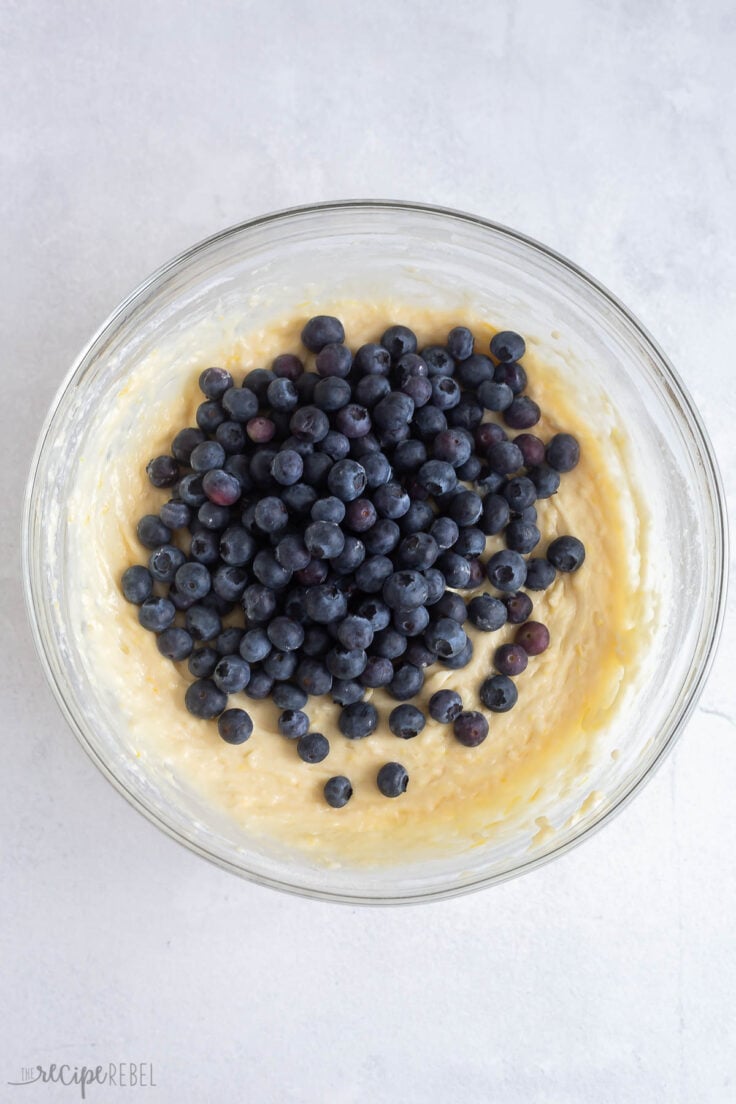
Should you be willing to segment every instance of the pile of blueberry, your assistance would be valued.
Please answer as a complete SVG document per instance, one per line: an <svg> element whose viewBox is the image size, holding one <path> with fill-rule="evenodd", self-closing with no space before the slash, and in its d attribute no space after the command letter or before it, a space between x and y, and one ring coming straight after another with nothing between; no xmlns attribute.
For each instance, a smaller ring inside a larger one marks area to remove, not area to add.
<svg viewBox="0 0 736 1104"><path fill-rule="evenodd" d="M562 474L578 464L579 444L570 434L557 434L546 444L528 431L540 420L540 409L525 391L524 340L509 330L493 336L489 357L475 353L473 333L463 326L451 330L446 343L418 350L415 333L397 324L352 355L339 319L319 315L306 323L301 341L315 357L313 372L295 354L278 355L270 369L254 369L238 387L227 369L207 368L199 379L205 398L196 411L197 426L178 431L168 455L156 457L146 467L151 484L172 494L157 515L146 515L138 522L137 535L150 554L147 566L131 566L121 579L124 596L139 607L139 623L156 634L159 651L176 663L186 660L194 680L184 695L187 709L198 718L217 719L220 736L233 745L249 739L253 725L244 708L227 708L230 693L272 700L281 711L278 727L306 763L319 763L330 753L326 736L309 731L308 696L329 694L342 708L338 727L347 739L367 738L378 726L378 710L364 697L367 689L382 687L404 704L419 693L432 663L460 670L474 651L463 624L491 633L507 622L521 625L513 642L496 649L496 672L480 686L480 700L490 711L508 711L518 700L513 678L550 643L546 626L528 620L533 606L527 591L546 590L558 571L574 572L584 560L584 545L572 535L556 538L543 556L531 556L540 541L535 503L556 493ZM456 692L442 689L428 703L432 718L452 725L456 739L466 746L478 746L489 732L484 714L465 710ZM400 738L416 737L426 722L423 713L411 703L393 709L388 726ZM404 793L409 777L401 763L386 763L376 781L386 797ZM325 785L325 798L334 808L344 806L353 792L349 780L337 775ZM503 534L506 547L484 560L487 536ZM466 604L461 591L476 590L487 580L495 593L478 593ZM222 624L236 610L238 628ZM499 415L513 436L486 412Z"/></svg>

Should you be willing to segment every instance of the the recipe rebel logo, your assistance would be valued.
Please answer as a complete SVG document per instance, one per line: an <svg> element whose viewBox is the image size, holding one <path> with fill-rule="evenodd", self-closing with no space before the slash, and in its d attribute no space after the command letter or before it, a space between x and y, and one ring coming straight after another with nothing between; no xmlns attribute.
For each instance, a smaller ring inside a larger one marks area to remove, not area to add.
<svg viewBox="0 0 736 1104"><path fill-rule="evenodd" d="M87 1090L94 1086L102 1086L125 1089L136 1088L156 1088L153 1064L149 1062L112 1062L93 1066L52 1063L47 1066L38 1065L21 1067L19 1079L6 1081L9 1086L19 1087L35 1084L60 1085L71 1088L76 1087L82 1100L87 1100Z"/></svg>

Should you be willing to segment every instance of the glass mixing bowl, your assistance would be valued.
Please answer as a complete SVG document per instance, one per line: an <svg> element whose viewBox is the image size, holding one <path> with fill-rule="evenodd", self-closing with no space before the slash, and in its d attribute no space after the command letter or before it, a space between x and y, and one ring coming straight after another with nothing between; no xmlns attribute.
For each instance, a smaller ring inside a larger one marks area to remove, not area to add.
<svg viewBox="0 0 736 1104"><path fill-rule="evenodd" d="M255 881L302 894L345 901L389 903L443 897L498 882L565 852L612 816L650 776L687 721L710 668L725 603L726 526L723 495L713 453L697 411L665 355L630 312L592 278L549 249L513 231L467 214L412 204L368 201L318 205L267 215L217 234L171 261L138 288L115 310L79 357L60 388L41 433L28 484L23 537L24 576L30 618L44 670L64 714L88 754L123 795L151 821L197 853ZM92 675L92 667L71 630L68 534L65 507L94 422L139 359L228 313L240 310L245 328L313 301L376 296L430 307L481 304L487 320L536 336L542 350L566 357L605 391L628 431L631 451L651 513L649 551L662 581L657 634L648 660L648 678L629 711L632 722L606 744L583 789L535 809L528 826L462 853L379 867L326 867L314 858L253 837L163 772L152 773L130 750L123 720ZM601 801L580 803L590 790L605 795Z"/></svg>

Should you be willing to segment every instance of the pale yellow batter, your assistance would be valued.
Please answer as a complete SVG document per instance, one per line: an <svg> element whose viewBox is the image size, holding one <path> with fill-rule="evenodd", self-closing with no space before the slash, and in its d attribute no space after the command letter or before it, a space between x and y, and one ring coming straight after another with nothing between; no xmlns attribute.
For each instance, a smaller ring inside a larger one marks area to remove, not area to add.
<svg viewBox="0 0 736 1104"><path fill-rule="evenodd" d="M539 555L556 535L573 534L584 541L588 557L579 573L559 576L546 592L532 593L535 619L548 624L552 645L518 678L519 702L508 714L488 714L491 734L479 748L466 749L454 739L450 728L430 721L418 738L403 742L388 732L387 716L397 703L382 691L366 691L382 717L379 731L365 740L348 741L337 728L339 709L327 697L308 700L312 729L328 735L332 751L320 765L306 765L297 756L295 744L277 734L278 707L234 694L229 703L248 709L255 726L249 742L233 747L221 741L215 724L189 716L182 701L190 679L185 664L175 666L159 654L153 636L138 625L137 609L124 601L118 584L125 567L148 558L135 536L135 523L142 514L156 512L168 495L151 487L144 472L147 460L168 450L174 433L182 426L195 424L199 371L216 361L230 368L238 381L252 367L267 367L278 352L304 353L298 338L303 322L314 312L339 314L351 348L378 337L388 325L400 321L416 330L421 345L443 341L452 325L469 324L476 335L476 351L487 352L492 329L461 310L445 316L417 307L353 303L306 305L303 313L236 339L214 360L210 349L190 358L176 391L156 399L161 364L150 357L100 414L84 456L70 506L70 552L79 586L79 634L97 679L105 680L124 716L133 749L146 762L164 761L174 775L235 817L251 832L271 836L331 861L395 861L426 852L455 850L485 840L549 787L584 776L597 737L620 708L623 688L635 677L642 648L648 596L639 579L643 520L627 470L625 439L603 395L580 397L562 368L549 368L532 342L525 358L530 394L542 407L542 423L531 431L546 439L564 429L580 439L582 457L578 468L563 476L559 494L537 504L542 538ZM459 690L468 709L481 709L477 688L492 670L492 652L513 635L515 625L487 635L465 625L476 645L472 663L456 672L437 664L428 670L420 707L442 686ZM388 800L375 787L376 772L388 759L402 761L411 776L407 793ZM355 795L344 809L334 810L321 797L325 779L343 773L351 779ZM486 556L504 546L501 536L488 538ZM581 780L580 802L589 794Z"/></svg>

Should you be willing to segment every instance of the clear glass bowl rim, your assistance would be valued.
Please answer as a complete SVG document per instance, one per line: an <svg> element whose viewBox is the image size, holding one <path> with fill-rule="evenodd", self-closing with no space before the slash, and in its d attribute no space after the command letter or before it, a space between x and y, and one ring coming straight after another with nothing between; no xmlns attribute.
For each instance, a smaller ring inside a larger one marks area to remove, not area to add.
<svg viewBox="0 0 736 1104"><path fill-rule="evenodd" d="M653 775L682 732L699 699L713 663L725 615L728 571L728 530L725 494L713 447L697 409L682 380L666 354L642 323L614 294L578 265L535 239L499 223L456 209L409 201L355 199L300 205L268 213L226 228L202 240L166 262L128 294L109 315L76 358L60 384L44 420L30 466L23 504L21 550L24 595L34 642L47 681L66 720L88 756L124 798L158 828L191 851L221 867L259 884L304 897L354 904L408 904L457 896L506 881L563 855L596 832L620 812ZM265 226L329 212L366 212L371 210L414 213L458 221L507 238L558 264L599 295L632 326L651 354L653 366L676 396L688 422L688 429L702 465L718 544L712 551L715 581L704 615L697 674L657 754L640 775L632 777L629 788L576 835L556 847L509 870L483 876L468 884L430 889L426 894L394 895L378 898L305 887L265 876L214 853L180 833L123 784L87 738L82 724L66 700L65 689L54 672L38 613L42 596L33 575L32 552L33 507L37 494L40 463L64 393L79 382L99 348L138 303L154 293L172 276L201 254L230 237Z"/></svg>

